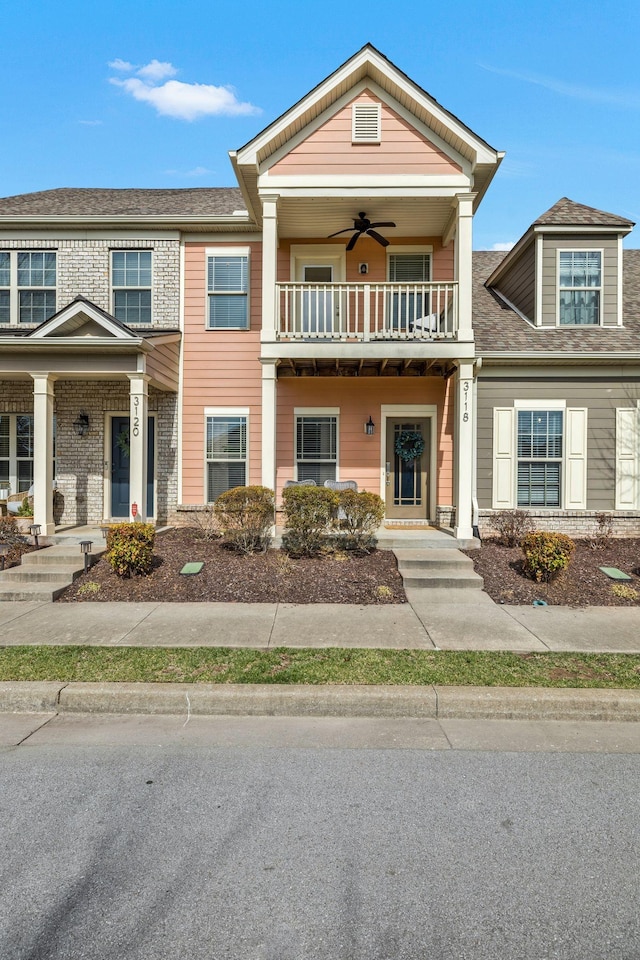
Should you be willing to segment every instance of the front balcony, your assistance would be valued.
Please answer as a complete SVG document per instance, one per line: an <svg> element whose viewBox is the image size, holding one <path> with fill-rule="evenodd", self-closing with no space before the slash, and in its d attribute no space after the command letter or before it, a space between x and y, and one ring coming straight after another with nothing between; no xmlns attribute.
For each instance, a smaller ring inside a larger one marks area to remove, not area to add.
<svg viewBox="0 0 640 960"><path fill-rule="evenodd" d="M288 282L276 284L276 339L280 341L323 341L349 343L380 341L455 341L459 339L458 316L458 283L452 282L410 283L308 283Z"/></svg>

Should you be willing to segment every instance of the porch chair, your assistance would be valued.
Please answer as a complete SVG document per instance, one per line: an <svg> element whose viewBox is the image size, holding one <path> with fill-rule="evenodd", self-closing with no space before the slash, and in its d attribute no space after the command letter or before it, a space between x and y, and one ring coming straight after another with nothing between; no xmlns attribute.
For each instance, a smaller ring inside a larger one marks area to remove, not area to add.
<svg viewBox="0 0 640 960"><path fill-rule="evenodd" d="M26 497L30 507L33 511L34 497L34 490L33 483L25 493L24 491L12 494L7 499L7 511L8 515L17 515ZM52 489L54 505L57 488L57 482L53 481Z"/></svg>
<svg viewBox="0 0 640 960"><path fill-rule="evenodd" d="M335 491L350 490L358 491L357 482L352 480L337 481L333 480L326 480L323 485L327 488ZM336 516L338 520L345 520L347 516L343 508L339 507Z"/></svg>
<svg viewBox="0 0 640 960"><path fill-rule="evenodd" d="M432 335L440 332L440 318L437 313L433 313L426 316L419 317L409 323L410 332Z"/></svg>
<svg viewBox="0 0 640 960"><path fill-rule="evenodd" d="M284 485L284 488L303 486L317 486L315 479L307 479L298 481L292 480L287 480Z"/></svg>

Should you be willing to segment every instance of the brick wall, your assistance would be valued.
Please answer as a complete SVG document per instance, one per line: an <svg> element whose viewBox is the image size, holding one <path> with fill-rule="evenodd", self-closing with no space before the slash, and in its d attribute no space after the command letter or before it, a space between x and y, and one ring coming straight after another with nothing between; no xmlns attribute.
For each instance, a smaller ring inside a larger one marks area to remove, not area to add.
<svg viewBox="0 0 640 960"><path fill-rule="evenodd" d="M57 293L56 308L61 309L77 296L82 295L106 311L112 311L110 280L111 266L110 250L115 249L152 249L153 288L152 293L152 324L161 328L179 328L180 277L179 268L179 241L163 239L118 240L98 239L69 239L65 240L28 240L1 242L1 249L57 250Z"/></svg>
<svg viewBox="0 0 640 960"><path fill-rule="evenodd" d="M535 512L528 510L535 530L561 532L576 538L598 534L598 511L543 511ZM607 511L605 515L612 519L613 537L640 537L640 512ZM486 538L495 535L497 532L492 524L492 517L499 511L481 510L479 526L482 537Z"/></svg>

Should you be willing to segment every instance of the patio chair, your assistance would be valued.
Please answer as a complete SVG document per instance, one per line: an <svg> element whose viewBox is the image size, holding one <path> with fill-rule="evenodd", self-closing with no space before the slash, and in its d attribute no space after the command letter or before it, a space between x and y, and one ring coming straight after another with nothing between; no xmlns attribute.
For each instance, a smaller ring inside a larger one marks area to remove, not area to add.
<svg viewBox="0 0 640 960"><path fill-rule="evenodd" d="M425 316L417 318L409 323L409 328L411 332L418 334L424 334L431 335L440 332L440 317L436 312Z"/></svg>
<svg viewBox="0 0 640 960"><path fill-rule="evenodd" d="M7 499L7 511L8 515L17 515L26 497L31 510L33 510L34 498L34 488L32 484L26 492L24 491L12 494ZM57 488L57 484L54 480L52 489L53 491L54 504Z"/></svg>
<svg viewBox="0 0 640 960"><path fill-rule="evenodd" d="M352 480L337 481L333 480L326 480L323 485L327 488L335 491L350 490L358 491L358 487L356 482ZM345 520L347 516L342 507L339 507L336 516L339 521Z"/></svg>
<svg viewBox="0 0 640 960"><path fill-rule="evenodd" d="M317 486L316 481L312 479L307 479L298 481L292 480L287 480L284 485L284 488L303 486Z"/></svg>

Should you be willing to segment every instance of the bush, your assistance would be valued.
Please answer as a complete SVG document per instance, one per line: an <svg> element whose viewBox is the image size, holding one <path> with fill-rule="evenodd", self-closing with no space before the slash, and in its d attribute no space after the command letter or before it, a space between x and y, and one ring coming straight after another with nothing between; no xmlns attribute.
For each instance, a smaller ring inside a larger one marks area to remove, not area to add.
<svg viewBox="0 0 640 960"><path fill-rule="evenodd" d="M229 545L240 552L247 554L259 551L266 551L270 545L275 516L275 507L274 492L268 488L260 486L244 486L230 489L219 496L214 505L214 514L222 536Z"/></svg>
<svg viewBox="0 0 640 960"><path fill-rule="evenodd" d="M107 537L107 548L106 559L118 576L128 578L133 575L148 575L152 568L155 527L151 524L134 522L115 525L110 527Z"/></svg>
<svg viewBox="0 0 640 960"><path fill-rule="evenodd" d="M286 530L282 538L283 549L292 556L314 556L327 544L335 513L339 500L336 492L324 487L302 486L284 488L283 497Z"/></svg>
<svg viewBox="0 0 640 960"><path fill-rule="evenodd" d="M571 538L561 533L545 532L538 531L526 535L523 539L521 545L525 557L524 568L526 575L538 582L550 582L561 572L568 567L575 545Z"/></svg>
<svg viewBox="0 0 640 960"><path fill-rule="evenodd" d="M34 515L33 510L33 506L28 497L26 495L22 501L22 502L20 507L17 512L16 516L22 518L32 518Z"/></svg>
<svg viewBox="0 0 640 960"><path fill-rule="evenodd" d="M376 545L375 532L382 522L384 515L384 502L378 495L366 491L360 492L349 489L337 492L338 500L338 511L335 523L341 533L340 540L340 546L344 549L367 553L374 549Z"/></svg>
<svg viewBox="0 0 640 960"><path fill-rule="evenodd" d="M8 516L5 517L0 515L0 543L17 544L26 544L29 542L26 536L19 531L14 516Z"/></svg>
<svg viewBox="0 0 640 960"><path fill-rule="evenodd" d="M495 515L492 519L493 525L498 532L500 543L506 547L514 547L519 546L524 536L532 532L533 526L530 515L527 511L517 510L502 510Z"/></svg>

